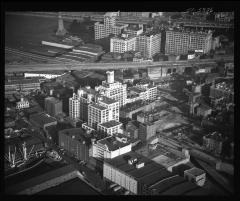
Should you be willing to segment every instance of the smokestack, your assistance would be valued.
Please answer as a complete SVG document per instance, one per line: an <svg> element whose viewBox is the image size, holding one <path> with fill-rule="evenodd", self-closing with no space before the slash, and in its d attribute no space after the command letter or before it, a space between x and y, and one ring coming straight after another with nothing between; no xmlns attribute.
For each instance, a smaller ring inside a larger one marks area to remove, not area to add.
<svg viewBox="0 0 240 201"><path fill-rule="evenodd" d="M114 83L114 71L108 71L106 72L107 76L107 82L110 83Z"/></svg>

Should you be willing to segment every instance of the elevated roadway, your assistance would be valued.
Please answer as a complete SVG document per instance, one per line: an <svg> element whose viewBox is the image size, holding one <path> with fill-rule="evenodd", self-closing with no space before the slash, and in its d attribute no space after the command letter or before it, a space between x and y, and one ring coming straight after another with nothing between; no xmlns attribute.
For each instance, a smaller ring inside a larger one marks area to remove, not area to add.
<svg viewBox="0 0 240 201"><path fill-rule="evenodd" d="M202 65L202 64L206 65L210 65L215 64L218 60L223 60L227 62L233 62L233 57L231 56L223 59L222 58L218 59L206 59L191 61L162 61L158 62L138 63L133 62L115 63L91 63L69 62L63 62L58 64L54 63L50 64L41 63L35 64L6 64L5 67L5 73L17 72L36 71L43 71L64 70L109 70L130 69L134 68L137 69L145 68L170 67L175 67L177 68L183 66L190 66Z"/></svg>

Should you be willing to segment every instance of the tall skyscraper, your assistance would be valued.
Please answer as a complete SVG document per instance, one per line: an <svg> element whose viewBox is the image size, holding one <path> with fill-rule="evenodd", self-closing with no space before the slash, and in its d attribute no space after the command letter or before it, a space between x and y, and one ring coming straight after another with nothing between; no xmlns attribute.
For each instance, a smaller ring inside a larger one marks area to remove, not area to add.
<svg viewBox="0 0 240 201"><path fill-rule="evenodd" d="M80 117L80 101L77 94L75 93L73 93L73 97L71 98L69 98L69 117L74 120L78 120Z"/></svg>
<svg viewBox="0 0 240 201"><path fill-rule="evenodd" d="M67 32L65 28L64 27L63 20L60 12L59 11L58 20L58 29L56 33L57 36L64 36Z"/></svg>
<svg viewBox="0 0 240 201"><path fill-rule="evenodd" d="M54 117L56 115L60 113L62 113L62 101L53 97L49 97L45 98L45 109L46 113Z"/></svg>

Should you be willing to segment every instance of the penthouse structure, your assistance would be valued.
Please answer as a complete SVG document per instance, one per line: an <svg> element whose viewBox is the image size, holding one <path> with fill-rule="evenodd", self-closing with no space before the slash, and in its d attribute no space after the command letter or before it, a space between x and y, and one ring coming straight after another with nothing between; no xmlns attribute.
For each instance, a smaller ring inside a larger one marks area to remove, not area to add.
<svg viewBox="0 0 240 201"><path fill-rule="evenodd" d="M143 33L143 26L142 24L140 25L130 25L124 29L124 32L130 36L134 36L135 37Z"/></svg>
<svg viewBox="0 0 240 201"><path fill-rule="evenodd" d="M207 192L196 185L191 183L187 181L183 178L166 170L164 167L145 157L134 152L128 152L128 153L118 156L112 159L105 159L103 167L103 176L105 180L116 183L123 188L133 195L184 195L199 194L197 195L207 194Z"/></svg>
<svg viewBox="0 0 240 201"><path fill-rule="evenodd" d="M151 58L156 54L160 52L161 42L161 33L153 33L149 32L147 33L143 33L137 36L136 41L136 50L141 52L142 56L146 58Z"/></svg>
<svg viewBox="0 0 240 201"><path fill-rule="evenodd" d="M212 42L212 33L210 30L208 33L204 32L194 32L184 31L172 30L168 30L167 29L166 34L165 54L176 54L174 55L186 54L191 50L196 51L194 50L199 50L203 52L203 53L207 53L210 51Z"/></svg>
<svg viewBox="0 0 240 201"><path fill-rule="evenodd" d="M117 135L107 137L103 139L99 140L95 143L93 145L93 157L100 159L104 159L108 158L111 159L123 154L130 152L132 146L130 138L127 137L121 134L115 134Z"/></svg>
<svg viewBox="0 0 240 201"><path fill-rule="evenodd" d="M119 102L119 107L120 107L126 104L127 92L127 85L114 80L114 71L107 71L107 80L102 82L102 85L94 88L100 94L107 97L115 100Z"/></svg>
<svg viewBox="0 0 240 201"><path fill-rule="evenodd" d="M132 36L128 36L128 34L123 34L120 36L114 37L110 39L110 52L114 52L123 53L129 51L135 51L136 49L136 37Z"/></svg>

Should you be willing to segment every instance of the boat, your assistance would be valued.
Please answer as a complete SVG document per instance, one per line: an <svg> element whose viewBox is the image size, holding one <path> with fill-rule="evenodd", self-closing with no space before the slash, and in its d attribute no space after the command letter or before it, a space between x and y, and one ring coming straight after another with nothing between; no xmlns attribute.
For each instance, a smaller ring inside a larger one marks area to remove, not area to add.
<svg viewBox="0 0 240 201"><path fill-rule="evenodd" d="M11 149L9 145L9 148L8 157L6 153L5 156L6 163L5 169L5 173L6 177L17 174L21 172L26 171L36 165L41 163L40 162L45 158L45 150L40 150L33 152L32 151L34 147L34 144L32 147L29 153L27 153L26 143L24 142L22 146L22 151L20 148L19 151L21 152L17 153L16 150L17 152L16 145L14 148L14 152L11 152ZM20 156L18 155L21 154Z"/></svg>

